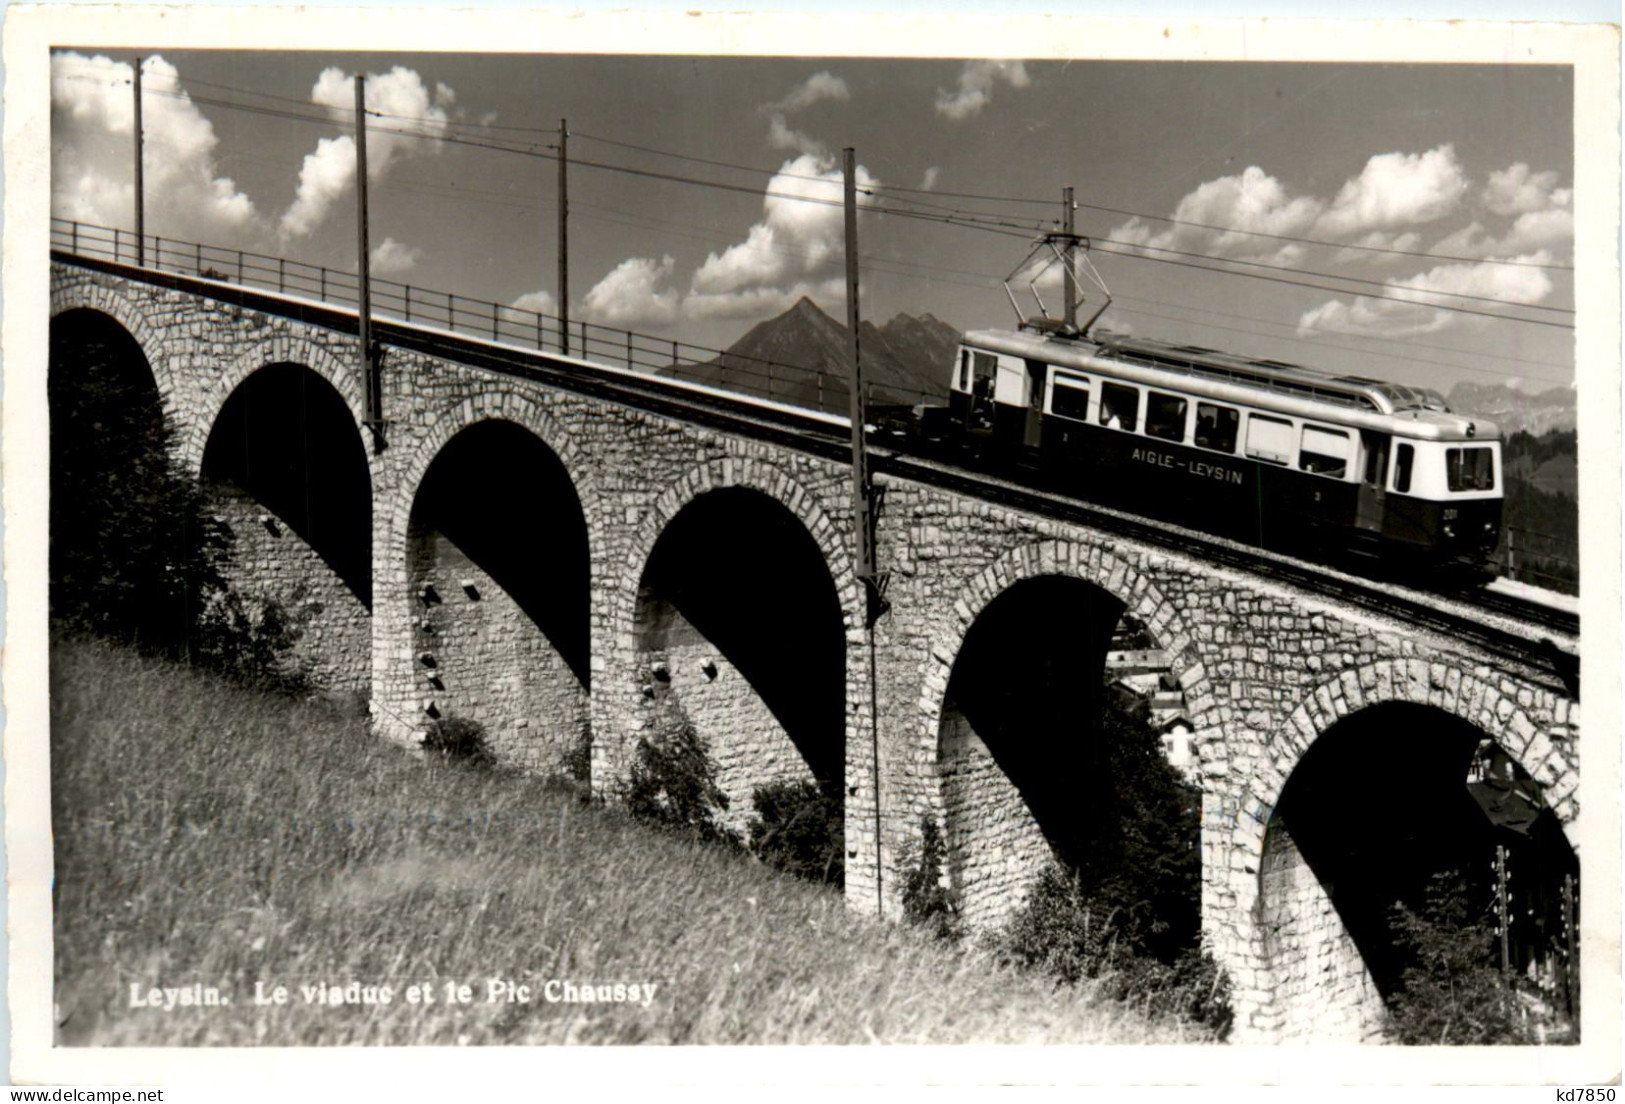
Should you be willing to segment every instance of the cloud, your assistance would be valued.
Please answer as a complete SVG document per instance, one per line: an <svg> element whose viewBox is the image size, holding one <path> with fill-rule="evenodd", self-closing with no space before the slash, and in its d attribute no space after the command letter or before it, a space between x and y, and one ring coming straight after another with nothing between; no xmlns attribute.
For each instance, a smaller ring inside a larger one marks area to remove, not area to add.
<svg viewBox="0 0 1625 1104"><path fill-rule="evenodd" d="M926 169L918 186L918 188L924 191L932 191L935 187L940 175L940 168L937 166L931 166Z"/></svg>
<svg viewBox="0 0 1625 1104"><path fill-rule="evenodd" d="M1555 249L1571 245L1573 238L1573 217L1570 211L1559 209L1528 212L1519 216L1503 235L1497 236L1488 232L1481 222L1475 221L1435 242L1429 251L1443 256L1477 258L1505 256L1542 249Z"/></svg>
<svg viewBox="0 0 1625 1104"><path fill-rule="evenodd" d="M1571 204L1572 194L1571 190L1555 188L1558 176L1555 171L1532 173L1528 164L1518 161L1504 170L1492 172L1481 196L1484 206L1493 213L1506 216L1537 211L1550 208L1568 208Z"/></svg>
<svg viewBox="0 0 1625 1104"><path fill-rule="evenodd" d="M745 241L708 256L692 276L690 294L710 298L711 310L717 309L715 297L732 295L747 300L751 294L774 288L782 296L797 282L819 277L819 270L844 257L844 190L841 170L826 157L806 153L785 163L770 182L763 203L763 218L749 229ZM860 189L871 189L879 183L862 165L857 167L857 184ZM860 207L873 202L859 192Z"/></svg>
<svg viewBox="0 0 1625 1104"><path fill-rule="evenodd" d="M643 256L625 259L595 285L582 299L582 313L600 324L631 328L666 325L676 320L680 303L680 294L676 289L659 287L673 274L675 259L667 254L657 261Z"/></svg>
<svg viewBox="0 0 1625 1104"><path fill-rule="evenodd" d="M770 118L768 144L775 149L791 149L806 154L817 156L827 152L824 144L808 135L789 126L784 116L776 114Z"/></svg>
<svg viewBox="0 0 1625 1104"><path fill-rule="evenodd" d="M1325 203L1310 196L1292 197L1278 180L1255 165L1240 173L1204 183L1181 199L1173 214L1176 224L1157 232L1138 215L1111 232L1110 238L1132 244L1274 264L1294 264L1302 257L1303 245L1258 236L1254 233L1290 236L1303 234L1322 214Z"/></svg>
<svg viewBox="0 0 1625 1104"><path fill-rule="evenodd" d="M323 221L332 205L353 181L356 163L356 147L351 135L319 139L316 150L304 158L294 201L281 217L278 232L285 237L306 236Z"/></svg>
<svg viewBox="0 0 1625 1104"><path fill-rule="evenodd" d="M104 57L65 52L51 57L52 135L52 209L62 217L104 225L133 226L133 66ZM148 57L143 70L144 176L147 232L202 241L242 241L242 234L259 230L259 215L252 200L228 177L220 175L214 157L219 142L210 121L203 116L182 86L177 68L159 56Z"/></svg>
<svg viewBox="0 0 1625 1104"><path fill-rule="evenodd" d="M1492 172L1488 183L1480 193L1480 199L1487 211L1500 216L1516 216L1503 234L1498 236L1488 231L1480 221L1475 221L1439 240L1432 248L1434 252L1454 256L1482 257L1499 256L1549 249L1566 255L1574 237L1572 190L1555 187L1557 174L1551 171L1531 173L1527 165L1519 162L1500 172Z"/></svg>
<svg viewBox="0 0 1625 1104"><path fill-rule="evenodd" d="M1330 300L1301 315L1297 329L1300 337L1322 332L1367 336L1398 337L1433 333L1460 324L1473 316L1432 308L1439 298L1427 292L1476 296L1532 305L1543 301L1553 291L1552 281L1538 265L1551 264L1551 253L1542 252L1495 259L1519 264L1499 264L1492 261L1440 265L1416 276L1389 282L1386 289L1391 298L1356 297L1352 301Z"/></svg>
<svg viewBox="0 0 1625 1104"><path fill-rule="evenodd" d="M1452 145L1446 144L1421 154L1387 153L1370 157L1359 176L1345 182L1314 228L1317 235L1348 238L1374 230L1392 229L1436 220L1455 211L1470 188Z"/></svg>
<svg viewBox="0 0 1625 1104"><path fill-rule="evenodd" d="M826 100L843 101L850 100L850 92L844 80L825 71L820 71L809 77L782 99L763 105L761 109L770 116L768 142L774 149L791 149L806 154L822 154L827 150L823 143L788 125L787 115Z"/></svg>
<svg viewBox="0 0 1625 1104"><path fill-rule="evenodd" d="M684 300L683 313L690 318L711 320L723 319L763 318L783 313L804 297L810 299L827 312L834 313L845 307L845 285L843 276L834 276L816 281L798 281L786 287L756 287L723 294L691 294Z"/></svg>
<svg viewBox="0 0 1625 1104"><path fill-rule="evenodd" d="M438 82L432 95L418 72L397 65L384 75L368 74L365 99L370 116L367 125L368 178L374 182L382 180L401 157L437 153L450 121L448 109L455 100L455 91ZM357 158L354 140L349 133L338 137L319 139L316 150L305 156L294 201L280 219L279 231L284 238L308 235L324 221L334 202L353 183ZM351 126L354 118L354 78L337 67L328 67L320 73L310 95L313 103L326 108L336 125Z"/></svg>
<svg viewBox="0 0 1625 1104"><path fill-rule="evenodd" d="M1376 250L1388 250L1413 253L1421 249L1422 242L1421 235L1413 230L1401 232L1374 230L1362 236L1357 240L1349 243L1350 248L1340 249L1333 257L1333 261L1338 264L1361 263L1369 264L1390 263L1395 259Z"/></svg>
<svg viewBox="0 0 1625 1104"><path fill-rule="evenodd" d="M798 111L824 100L849 101L850 92L845 80L826 71L819 71L808 78L781 100L766 105L766 110L783 114Z"/></svg>
<svg viewBox="0 0 1625 1104"><path fill-rule="evenodd" d="M961 121L976 116L991 100L994 87L1000 80L1017 89L1027 88L1031 83L1022 61L1004 61L974 60L965 63L959 75L957 91L937 89L935 105L938 114L954 121Z"/></svg>
<svg viewBox="0 0 1625 1104"><path fill-rule="evenodd" d="M391 275L407 273L414 269L422 253L421 249L408 246L390 237L386 237L382 244L375 246L370 255L370 269L380 275Z"/></svg>
<svg viewBox="0 0 1625 1104"><path fill-rule="evenodd" d="M553 316L558 314L556 297L550 292L545 290L538 290L521 295L511 305L514 309Z"/></svg>

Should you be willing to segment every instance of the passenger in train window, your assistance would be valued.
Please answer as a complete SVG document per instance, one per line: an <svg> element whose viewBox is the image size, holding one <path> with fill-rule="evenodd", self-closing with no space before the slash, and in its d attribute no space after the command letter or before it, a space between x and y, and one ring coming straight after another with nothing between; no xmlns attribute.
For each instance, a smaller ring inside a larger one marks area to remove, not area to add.
<svg viewBox="0 0 1625 1104"><path fill-rule="evenodd" d="M1139 394L1134 388L1105 382L1102 389L1100 423L1107 428L1135 431L1137 424Z"/></svg>
<svg viewBox="0 0 1625 1104"><path fill-rule="evenodd" d="M1240 415L1238 410L1208 403L1198 403L1198 415L1194 443L1200 447L1232 454L1235 450Z"/></svg>
<svg viewBox="0 0 1625 1104"><path fill-rule="evenodd" d="M1211 442L1217 429L1217 414L1215 408L1205 404L1199 404L1197 426L1194 441L1199 447L1212 448Z"/></svg>

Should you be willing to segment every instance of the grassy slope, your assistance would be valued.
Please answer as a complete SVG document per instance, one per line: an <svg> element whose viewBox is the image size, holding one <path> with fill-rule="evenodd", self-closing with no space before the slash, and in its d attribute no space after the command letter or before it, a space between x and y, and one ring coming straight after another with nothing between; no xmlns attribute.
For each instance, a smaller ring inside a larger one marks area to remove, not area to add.
<svg viewBox="0 0 1625 1104"><path fill-rule="evenodd" d="M476 773L412 758L369 737L365 722L321 706L268 697L102 645L71 642L53 648L53 813L57 866L55 971L61 1044L610 1043L737 1043L1180 1042L1199 1035L1175 1023L1150 1023L1130 1009L993 965L979 953L935 944L917 931L853 917L836 892L780 877L751 860L670 837L531 778ZM318 981L410 984L448 979L474 985L474 1004L335 1008L303 1003L296 986ZM652 1005L488 1004L482 999L488 975L537 984L551 976L595 983L658 982ZM233 999L229 1008L160 1010L129 1007L131 985L215 985ZM250 1004L255 981L288 986L293 1003L275 1009Z"/></svg>

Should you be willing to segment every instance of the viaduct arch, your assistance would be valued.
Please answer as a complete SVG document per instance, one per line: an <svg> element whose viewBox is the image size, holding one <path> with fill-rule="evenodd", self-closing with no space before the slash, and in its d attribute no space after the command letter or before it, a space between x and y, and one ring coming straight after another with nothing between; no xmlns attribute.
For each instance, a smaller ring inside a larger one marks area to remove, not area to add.
<svg viewBox="0 0 1625 1104"><path fill-rule="evenodd" d="M752 455L723 455L689 467L646 506L629 537L604 608L612 631L613 675L605 680L599 715L628 735L615 745L594 743L594 790L613 785L629 771L637 737L686 720L704 737L730 724L740 731L711 749L719 761L719 784L729 798L732 827L742 829L749 815L751 790L770 781L811 780L832 795L851 791L855 701L865 676L862 652L849 644L862 627L863 597L841 532L820 495L788 469ZM751 554L783 559L788 570L776 579L769 565L738 562L742 584L755 589L765 604L752 615L732 605L719 578L694 588L693 533L685 534L685 522L702 514L750 534ZM795 623L767 633L780 606ZM796 714L809 708L824 719L810 723ZM688 608L672 587L689 590Z"/></svg>
<svg viewBox="0 0 1625 1104"><path fill-rule="evenodd" d="M928 813L943 823L948 841L950 876L960 894L967 922L992 927L1014 910L1058 843L1038 822L1045 817L1032 807L1039 770L1031 770L1032 783L1013 778L995 759L1014 764L1019 757L987 747L951 693L966 676L959 663L983 619L1023 590L1050 580L1079 584L1069 611L1084 611L1091 622L1096 641L1078 656L1079 707L1092 715L1085 724L1094 733L1104 701L1100 692L1107 639L1123 614L1132 615L1164 647L1172 673L1190 704L1198 741L1219 728L1219 718L1204 706L1213 700L1205 672L1182 615L1148 575L1102 546L1055 538L1025 543L1005 552L973 577L932 635L918 683L922 690L917 709L916 757L934 764L936 782ZM1058 750L1051 765L1085 771L1086 763L1067 758L1073 751ZM1056 647L1070 648L1064 633L1050 637ZM1054 588L1052 600L1066 602L1067 589ZM1012 669L1004 675L1019 680L1022 674ZM1022 684L1025 693L1036 689L1031 682Z"/></svg>

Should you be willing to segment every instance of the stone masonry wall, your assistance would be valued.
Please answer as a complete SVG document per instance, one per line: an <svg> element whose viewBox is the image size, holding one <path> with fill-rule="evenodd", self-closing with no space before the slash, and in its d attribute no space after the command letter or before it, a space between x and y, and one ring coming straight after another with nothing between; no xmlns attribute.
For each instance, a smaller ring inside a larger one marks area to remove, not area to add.
<svg viewBox="0 0 1625 1104"><path fill-rule="evenodd" d="M756 788L777 782L815 782L813 773L775 715L735 666L678 614L673 614L675 621L664 647L639 652L639 662L647 664L645 733L656 735L664 725L688 722L706 746L716 771L715 782L729 801L723 824L747 839ZM663 676L654 675L657 665Z"/></svg>
<svg viewBox="0 0 1625 1104"><path fill-rule="evenodd" d="M588 693L553 644L495 580L439 533L420 533L411 543L409 585L418 607L415 636L425 724L429 702L442 718L461 717L482 723L490 749L503 761L546 775L564 773L566 759L588 736ZM432 669L424 661L425 655L434 661Z"/></svg>
<svg viewBox="0 0 1625 1104"><path fill-rule="evenodd" d="M973 929L996 928L1018 911L1051 856L1051 847L1015 785L1009 780L961 711L949 708L944 716L939 767L946 823L947 882L956 895L964 923Z"/></svg>
<svg viewBox="0 0 1625 1104"><path fill-rule="evenodd" d="M1002 800L967 793L977 763L950 724L945 758L943 703L954 659L975 617L1006 587L1037 574L1070 574L1121 599L1169 655L1192 718L1203 786L1203 919L1205 938L1234 981L1238 1041L1261 1041L1306 1033L1300 1002L1276 1002L1273 993L1310 969L1277 928L1267 940L1260 922L1264 881L1309 890L1288 867L1265 867L1265 830L1284 783L1308 744L1338 719L1380 701L1426 704L1476 724L1537 779L1565 826L1577 820L1578 705L1542 678L1418 626L1398 624L1174 552L885 476L877 548L891 609L873 629L875 681L872 686L862 590L852 571L847 468L839 463L392 348L383 368L389 447L369 455L373 493L372 705L379 734L408 744L421 729L425 692L408 522L415 491L439 449L463 427L497 417L527 428L560 459L582 504L591 564L591 683L587 706L595 789L611 793L647 720L648 660L637 647L637 587L654 542L682 506L715 487L749 486L777 500L806 526L828 564L846 627L847 896L855 909L899 912L901 880L925 815L939 822L987 819ZM148 353L166 406L183 422L194 469L213 418L234 386L260 365L285 360L306 364L332 382L360 421L353 338L61 265L52 268L53 311L88 305L119 319ZM521 633L484 649L480 663L511 671L532 661ZM489 725L515 734L534 706L496 694ZM779 770L764 752L762 771Z"/></svg>
<svg viewBox="0 0 1625 1104"><path fill-rule="evenodd" d="M291 666L307 674L313 684L326 690L363 696L370 692L371 617L364 603L300 536L278 521L240 487L217 482L210 487L210 506L235 534L232 586L247 597L277 601L302 632L290 656Z"/></svg>
<svg viewBox="0 0 1625 1104"><path fill-rule="evenodd" d="M1384 1018L1381 998L1359 952L1325 890L1294 843L1284 824L1277 817L1268 828L1261 872L1260 940L1274 973L1273 1006L1282 1021L1281 1042L1360 1043L1379 1038Z"/></svg>

